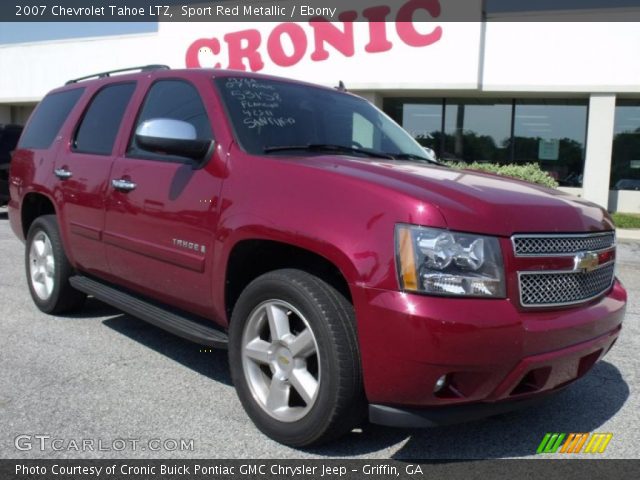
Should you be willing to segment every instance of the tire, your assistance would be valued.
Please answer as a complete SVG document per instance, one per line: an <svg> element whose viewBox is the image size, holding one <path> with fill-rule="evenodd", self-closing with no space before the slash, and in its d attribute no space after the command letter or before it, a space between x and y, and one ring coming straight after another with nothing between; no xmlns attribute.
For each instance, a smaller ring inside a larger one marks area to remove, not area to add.
<svg viewBox="0 0 640 480"><path fill-rule="evenodd" d="M36 219L30 227L27 237L25 252L25 262L27 281L32 298L37 307L42 311L49 314L56 314L68 312L79 309L83 304L87 295L72 288L68 279L73 275L74 271L65 254L60 235L56 215L44 215Z"/></svg>
<svg viewBox="0 0 640 480"><path fill-rule="evenodd" d="M264 274L249 284L240 296L233 311L229 332L229 358L232 379L243 407L257 427L269 437L283 444L294 447L306 447L327 442L347 433L364 418L365 408L359 353L353 307L340 293L319 278L299 270L283 269Z"/></svg>

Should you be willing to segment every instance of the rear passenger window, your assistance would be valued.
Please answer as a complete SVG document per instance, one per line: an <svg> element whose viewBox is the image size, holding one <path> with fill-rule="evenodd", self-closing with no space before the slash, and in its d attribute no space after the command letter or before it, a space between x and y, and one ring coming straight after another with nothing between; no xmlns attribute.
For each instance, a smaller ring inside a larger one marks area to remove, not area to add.
<svg viewBox="0 0 640 480"><path fill-rule="evenodd" d="M125 83L108 86L102 89L94 96L77 130L73 145L74 150L79 152L106 155L111 154L123 116L135 89L135 83Z"/></svg>
<svg viewBox="0 0 640 480"><path fill-rule="evenodd" d="M35 149L45 149L49 147L59 132L64 122L84 91L84 87L47 95L38 105L28 126L21 138L18 148Z"/></svg>
<svg viewBox="0 0 640 480"><path fill-rule="evenodd" d="M211 126L199 93L194 86L184 81L176 80L163 80L155 83L150 89L145 100L134 129L129 150L132 153L144 153L135 145L135 131L139 125L148 120L161 118L179 120L190 123L195 127L198 139L212 139Z"/></svg>

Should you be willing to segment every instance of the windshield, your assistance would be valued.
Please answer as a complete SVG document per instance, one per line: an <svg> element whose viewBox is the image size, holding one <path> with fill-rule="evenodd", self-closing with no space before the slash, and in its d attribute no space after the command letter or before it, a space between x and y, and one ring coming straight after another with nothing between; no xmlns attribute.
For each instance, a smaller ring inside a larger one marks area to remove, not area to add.
<svg viewBox="0 0 640 480"><path fill-rule="evenodd" d="M229 114L239 143L248 153L259 155L268 154L293 155L326 153L370 157L416 159L428 161L425 151L411 136L382 112L364 99L340 92L282 81L236 77L224 77L215 80Z"/></svg>

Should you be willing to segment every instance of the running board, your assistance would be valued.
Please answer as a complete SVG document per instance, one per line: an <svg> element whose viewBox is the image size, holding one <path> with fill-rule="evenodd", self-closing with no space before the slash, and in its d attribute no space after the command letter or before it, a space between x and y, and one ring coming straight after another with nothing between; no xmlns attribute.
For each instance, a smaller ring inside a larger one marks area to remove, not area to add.
<svg viewBox="0 0 640 480"><path fill-rule="evenodd" d="M202 345L219 348L227 348L228 340L226 333L215 328L207 326L185 314L178 314L101 282L81 275L70 277L69 281L72 287L129 314L183 338Z"/></svg>

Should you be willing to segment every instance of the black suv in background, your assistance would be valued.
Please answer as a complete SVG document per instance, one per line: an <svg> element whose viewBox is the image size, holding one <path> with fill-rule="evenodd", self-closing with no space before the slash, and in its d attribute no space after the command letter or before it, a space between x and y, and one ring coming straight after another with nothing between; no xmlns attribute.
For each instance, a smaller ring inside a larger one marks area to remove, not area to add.
<svg viewBox="0 0 640 480"><path fill-rule="evenodd" d="M18 125L0 125L0 207L6 205L9 199L8 180L9 168L11 157L11 153L15 148L21 134L23 127Z"/></svg>

